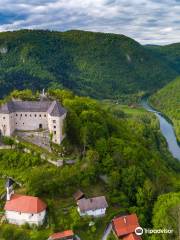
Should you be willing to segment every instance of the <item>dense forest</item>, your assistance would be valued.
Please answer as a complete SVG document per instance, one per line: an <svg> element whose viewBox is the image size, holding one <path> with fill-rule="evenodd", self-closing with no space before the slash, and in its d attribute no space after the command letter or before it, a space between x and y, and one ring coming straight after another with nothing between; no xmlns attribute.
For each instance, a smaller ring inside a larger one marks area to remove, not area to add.
<svg viewBox="0 0 180 240"><path fill-rule="evenodd" d="M16 192L24 193L41 197L48 205L48 215L45 225L39 229L35 228L31 229L26 225L20 228L6 224L0 225L0 239L7 240L45 240L53 231L61 231L70 228L84 240L100 240L107 225L114 216L124 213L137 213L142 227L173 226L175 232L171 235L163 236L163 240L178 240L178 215L174 214L178 204L180 186L179 181L180 163L173 158L167 149L165 140L160 134L158 122L154 115L145 111L140 107L132 108L119 105L106 101L96 101L87 97L80 97L69 91L57 89L49 89L48 94L49 98L59 100L68 110L65 129L67 136L63 142L62 146L53 146L53 153L64 153L64 158L76 159L76 163L71 166L65 164L62 168L58 168L48 163L46 159L41 159L41 153L39 149L25 142L18 142L14 139L2 139L6 144L13 145L14 149L6 150L0 150L0 192L4 191L5 176L12 176L16 181L22 183L21 187L16 186ZM108 201L109 207L106 216L100 219L80 218L76 210L76 204L72 196L77 189L82 189L88 197L105 195ZM30 90L14 91L7 99L11 97L32 100L38 98L38 93L33 94ZM0 199L1 211L5 202ZM89 226L89 221L94 221L95 225ZM143 239L152 239L146 234ZM168 212L172 212L173 222ZM31 150L28 154L25 148Z"/></svg>
<svg viewBox="0 0 180 240"><path fill-rule="evenodd" d="M172 66L180 75L180 43L175 43L173 44L172 44L164 46L146 46L150 49L159 54L159 56L165 58L168 62L170 66Z"/></svg>
<svg viewBox="0 0 180 240"><path fill-rule="evenodd" d="M180 77L177 77L176 79L160 90L150 98L152 105L161 111L168 117L170 118L174 125L177 137L179 142L180 142Z"/></svg>
<svg viewBox="0 0 180 240"><path fill-rule="evenodd" d="M116 98L127 99L127 95L135 95L140 96L145 92L151 92L160 88L177 76L179 72L178 65L178 58L171 57L171 62L166 54L161 54L158 48L152 48L140 45L139 43L123 35L98 33L79 31L55 32L35 30L22 30L20 31L0 33L0 94L4 95L15 89L22 89L29 88L35 90L35 89L64 87L73 90L79 95L86 95L97 98ZM172 52L172 49L167 53Z"/></svg>

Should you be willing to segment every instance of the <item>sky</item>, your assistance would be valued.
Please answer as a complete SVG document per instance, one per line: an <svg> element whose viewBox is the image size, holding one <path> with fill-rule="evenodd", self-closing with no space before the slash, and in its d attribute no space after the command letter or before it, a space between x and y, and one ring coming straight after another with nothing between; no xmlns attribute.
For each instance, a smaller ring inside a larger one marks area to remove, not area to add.
<svg viewBox="0 0 180 240"><path fill-rule="evenodd" d="M123 34L132 38L143 44L158 44L163 45L176 42L180 42L180 0L50 0L0 0L0 32L4 31L24 29L45 29L63 31L75 29Z"/></svg>

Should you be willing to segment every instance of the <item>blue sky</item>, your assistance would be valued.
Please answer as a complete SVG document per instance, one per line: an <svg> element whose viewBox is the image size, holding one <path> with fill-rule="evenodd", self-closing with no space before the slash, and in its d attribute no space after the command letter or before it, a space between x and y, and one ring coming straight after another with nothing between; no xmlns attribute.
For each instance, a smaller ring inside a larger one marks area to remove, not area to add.
<svg viewBox="0 0 180 240"><path fill-rule="evenodd" d="M0 31L23 29L46 29L63 31L73 29L77 29L93 31L109 32L123 34L131 37L144 44L167 44L176 42L180 42L180 0L50 0L0 0Z"/></svg>

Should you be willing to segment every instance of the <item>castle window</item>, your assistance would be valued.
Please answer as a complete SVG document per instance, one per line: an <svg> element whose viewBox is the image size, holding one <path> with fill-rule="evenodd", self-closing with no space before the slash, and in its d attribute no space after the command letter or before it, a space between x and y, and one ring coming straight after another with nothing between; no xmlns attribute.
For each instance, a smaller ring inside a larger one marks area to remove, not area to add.
<svg viewBox="0 0 180 240"><path fill-rule="evenodd" d="M2 118L5 119L5 117Z"/></svg>
<svg viewBox="0 0 180 240"><path fill-rule="evenodd" d="M18 116L18 114L15 115Z"/></svg>
<svg viewBox="0 0 180 240"><path fill-rule="evenodd" d="M27 114L25 114L25 117L27 117Z"/></svg>
<svg viewBox="0 0 180 240"><path fill-rule="evenodd" d="M55 136L56 135L56 131L54 131Z"/></svg>
<svg viewBox="0 0 180 240"><path fill-rule="evenodd" d="M41 117L41 114L38 116Z"/></svg>
<svg viewBox="0 0 180 240"><path fill-rule="evenodd" d="M46 114L43 116L46 117Z"/></svg>
<svg viewBox="0 0 180 240"><path fill-rule="evenodd" d="M24 126L24 123L23 124Z"/></svg>
<svg viewBox="0 0 180 240"><path fill-rule="evenodd" d="M53 123L56 123L56 120L53 120Z"/></svg>
<svg viewBox="0 0 180 240"><path fill-rule="evenodd" d="M55 124L54 127L55 128L56 128Z"/></svg>
<svg viewBox="0 0 180 240"><path fill-rule="evenodd" d="M17 126L17 121L16 124Z"/></svg>
<svg viewBox="0 0 180 240"><path fill-rule="evenodd" d="M35 118L37 116L35 113Z"/></svg>
<svg viewBox="0 0 180 240"><path fill-rule="evenodd" d="M30 113L30 118L32 116Z"/></svg>
<svg viewBox="0 0 180 240"><path fill-rule="evenodd" d="M22 114L19 115L22 117Z"/></svg>

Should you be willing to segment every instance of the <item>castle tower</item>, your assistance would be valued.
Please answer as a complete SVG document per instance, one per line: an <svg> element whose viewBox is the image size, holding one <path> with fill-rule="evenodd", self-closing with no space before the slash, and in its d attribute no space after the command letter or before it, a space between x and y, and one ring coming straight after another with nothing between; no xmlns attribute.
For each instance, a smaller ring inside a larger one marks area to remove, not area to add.
<svg viewBox="0 0 180 240"><path fill-rule="evenodd" d="M14 194L13 183L14 185L14 180L10 178L8 178L8 179L5 186L6 188L6 193L7 191L6 196L6 200L8 201L12 198L10 197Z"/></svg>

